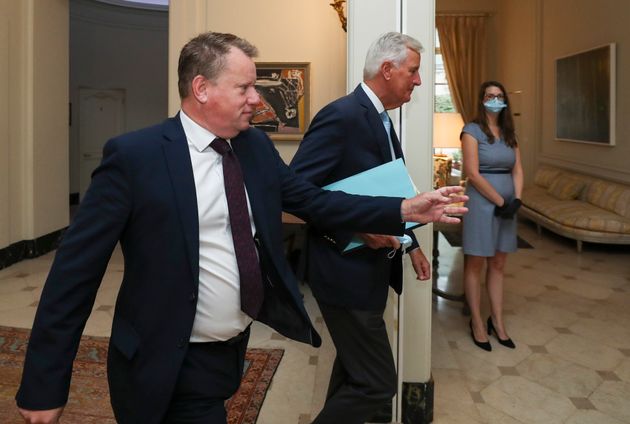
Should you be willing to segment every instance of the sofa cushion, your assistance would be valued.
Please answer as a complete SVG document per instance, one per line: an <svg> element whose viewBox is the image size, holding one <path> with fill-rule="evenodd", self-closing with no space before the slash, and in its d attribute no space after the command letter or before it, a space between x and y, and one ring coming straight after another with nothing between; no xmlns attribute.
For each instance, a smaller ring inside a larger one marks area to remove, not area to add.
<svg viewBox="0 0 630 424"><path fill-rule="evenodd" d="M584 181L577 178L566 175L561 175L550 183L547 191L555 198L561 200L572 200L578 198L586 184Z"/></svg>
<svg viewBox="0 0 630 424"><path fill-rule="evenodd" d="M537 169L535 174L534 181L535 185L546 188L548 188L560 173L560 171L552 168L541 167Z"/></svg>
<svg viewBox="0 0 630 424"><path fill-rule="evenodd" d="M630 234L630 219L621 216L613 212L608 211L583 201L579 200L566 200L560 201L550 195L543 189L536 187L529 187L523 191L522 199L526 207L530 208L552 220L566 226L592 231L604 233L615 233Z"/></svg>
<svg viewBox="0 0 630 424"><path fill-rule="evenodd" d="M630 218L630 188L622 185L600 180L595 180L590 184L585 194L585 200L591 204L620 215L626 218Z"/></svg>
<svg viewBox="0 0 630 424"><path fill-rule="evenodd" d="M597 207L585 202L577 200L562 201L553 211L551 217L556 221L563 225L597 232L630 234L630 220L612 212Z"/></svg>
<svg viewBox="0 0 630 424"><path fill-rule="evenodd" d="M547 190L537 186L531 186L523 189L521 197L523 204L532 209L542 213L550 205L552 205L558 201L547 193Z"/></svg>

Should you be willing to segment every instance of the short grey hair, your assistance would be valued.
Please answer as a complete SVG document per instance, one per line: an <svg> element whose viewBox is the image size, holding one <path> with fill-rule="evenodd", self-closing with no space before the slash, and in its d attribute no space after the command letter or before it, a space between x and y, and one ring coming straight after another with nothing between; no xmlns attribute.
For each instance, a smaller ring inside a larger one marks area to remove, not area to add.
<svg viewBox="0 0 630 424"><path fill-rule="evenodd" d="M244 54L251 58L257 57L258 52L257 48L246 40L239 37L233 34L213 32L206 32L199 35L189 41L181 50L178 65L178 87L180 98L184 99L189 95L191 82L197 75L201 75L211 81L215 81L226 66L226 62L225 57L229 54L231 49L234 48L241 50Z"/></svg>
<svg viewBox="0 0 630 424"><path fill-rule="evenodd" d="M419 54L424 50L422 45L419 41L412 37L398 32L389 32L380 36L369 48L366 57L363 73L364 80L368 80L374 77L378 72L382 64L386 61L390 61L397 67L401 65L405 60L407 56L407 49L411 49Z"/></svg>

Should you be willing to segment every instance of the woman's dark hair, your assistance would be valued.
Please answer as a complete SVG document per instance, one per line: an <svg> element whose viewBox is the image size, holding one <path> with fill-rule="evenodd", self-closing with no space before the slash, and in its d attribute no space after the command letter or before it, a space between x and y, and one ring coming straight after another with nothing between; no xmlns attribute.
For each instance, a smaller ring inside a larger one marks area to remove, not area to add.
<svg viewBox="0 0 630 424"><path fill-rule="evenodd" d="M502 84L496 81L487 81L481 84L478 97L477 106L477 115L473 122L477 123L483 132L487 135L489 143L494 143L495 138L489 128L486 112L484 105L485 92L488 87L498 87L502 92L504 97L504 101L507 107L502 109L498 116L498 125L506 145L512 148L516 147L518 143L516 139L514 124L512 116L511 108L507 92Z"/></svg>

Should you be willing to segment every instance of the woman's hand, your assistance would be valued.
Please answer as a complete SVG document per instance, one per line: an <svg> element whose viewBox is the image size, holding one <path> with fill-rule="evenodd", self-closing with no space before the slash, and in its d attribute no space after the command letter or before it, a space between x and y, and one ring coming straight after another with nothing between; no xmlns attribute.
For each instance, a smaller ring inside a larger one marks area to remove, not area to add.
<svg viewBox="0 0 630 424"><path fill-rule="evenodd" d="M507 203L504 202L503 206L499 207L495 207L494 215L506 219L511 219L520 207L521 207L522 203L518 197Z"/></svg>

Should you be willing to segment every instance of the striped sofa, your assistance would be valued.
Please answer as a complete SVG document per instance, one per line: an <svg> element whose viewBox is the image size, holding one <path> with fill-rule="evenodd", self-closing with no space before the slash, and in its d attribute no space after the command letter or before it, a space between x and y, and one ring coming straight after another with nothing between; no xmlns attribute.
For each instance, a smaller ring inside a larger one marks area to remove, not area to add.
<svg viewBox="0 0 630 424"><path fill-rule="evenodd" d="M621 244L630 244L630 185L611 182L603 179L563 170L549 166L542 166L537 169L533 185L523 190L522 199L523 205L518 214L536 222L539 234L542 226L560 235L577 240L577 251L582 252L582 242Z"/></svg>

